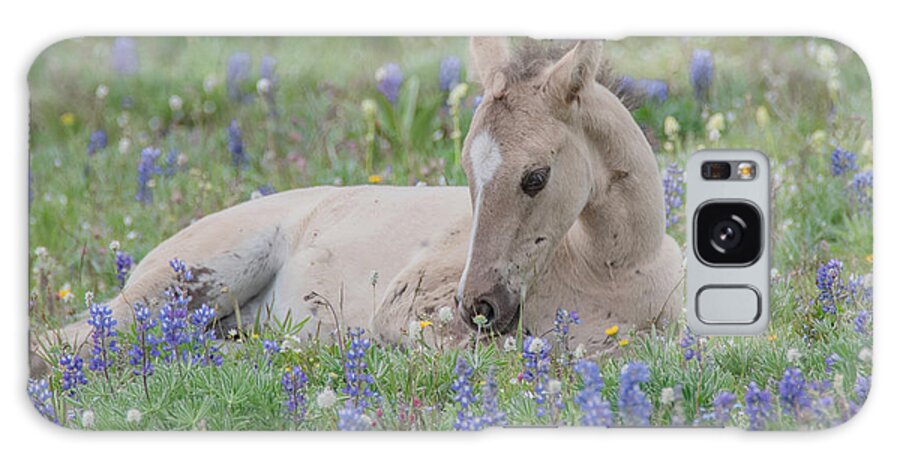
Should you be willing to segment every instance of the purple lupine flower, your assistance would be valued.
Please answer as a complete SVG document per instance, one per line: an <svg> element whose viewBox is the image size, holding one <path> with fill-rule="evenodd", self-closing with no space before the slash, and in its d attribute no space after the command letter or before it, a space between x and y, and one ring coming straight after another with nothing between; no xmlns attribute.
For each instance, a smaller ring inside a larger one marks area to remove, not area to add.
<svg viewBox="0 0 900 464"><path fill-rule="evenodd" d="M501 426L506 424L506 415L499 407L498 396L498 386L494 374L493 369L489 369L485 378L484 386L482 388L482 409L483 413L481 422L484 427Z"/></svg>
<svg viewBox="0 0 900 464"><path fill-rule="evenodd" d="M149 308L140 301L134 304L136 340L131 346L128 352L129 358L129 363L133 368L132 373L136 376L140 376L145 379L154 373L153 357L161 356L158 347L162 340L151 332L158 324L156 320L152 318Z"/></svg>
<svg viewBox="0 0 900 464"><path fill-rule="evenodd" d="M403 73L399 65L392 63L387 63L376 71L376 88L390 103L396 103L404 77Z"/></svg>
<svg viewBox="0 0 900 464"><path fill-rule="evenodd" d="M370 340L364 337L365 329L358 328L347 330L350 338L350 343L345 356L345 378L346 384L341 391L349 396L355 408L362 410L369 406L369 399L375 395L370 387L374 382L374 378L368 373L368 366L365 360L366 353L371 344Z"/></svg>
<svg viewBox="0 0 900 464"><path fill-rule="evenodd" d="M260 185L256 190L256 192L258 192L260 196L266 196L271 195L278 192L276 190L271 183L266 183L268 184Z"/></svg>
<svg viewBox="0 0 900 464"><path fill-rule="evenodd" d="M785 371L783 376L779 383L779 393L780 399L783 409L788 410L794 418L798 418L810 408L811 404L811 400L806 389L807 385L802 373L797 368L789 367Z"/></svg>
<svg viewBox="0 0 900 464"><path fill-rule="evenodd" d="M228 138L228 149L232 156L232 164L236 167L241 167L246 163L246 159L241 131L236 119L233 119L229 125L227 132Z"/></svg>
<svg viewBox="0 0 900 464"><path fill-rule="evenodd" d="M191 299L188 293L186 285L193 280L191 271L182 260L175 258L169 262L170 266L176 274L176 284L165 290L166 301L161 308L159 318L162 335L164 358L167 362L179 361L179 347L191 340L188 331L188 305ZM181 353L182 358L187 353Z"/></svg>
<svg viewBox="0 0 900 464"><path fill-rule="evenodd" d="M129 254L119 250L115 251L115 257L116 277L119 282L120 289L124 287L128 273L130 272L133 266L133 259Z"/></svg>
<svg viewBox="0 0 900 464"><path fill-rule="evenodd" d="M616 85L616 93L621 94L636 94L651 100L655 100L659 103L665 102L668 97L668 84L662 80L642 79L637 79L627 76L623 76L618 81Z"/></svg>
<svg viewBox="0 0 900 464"><path fill-rule="evenodd" d="M456 85L460 83L461 61L457 56L448 56L441 61L439 71L439 87L441 91L451 91Z"/></svg>
<svg viewBox="0 0 900 464"><path fill-rule="evenodd" d="M204 366L210 365L221 366L223 358L218 348L211 343L216 339L215 332L211 327L216 317L216 310L206 304L202 304L199 308L195 309L189 316L189 320L191 327L190 341L193 353L192 362Z"/></svg>
<svg viewBox="0 0 900 464"><path fill-rule="evenodd" d="M650 378L649 368L642 361L633 361L626 364L622 369L619 381L619 389L618 408L623 424L627 426L649 426L649 420L652 410L652 406L646 395L641 389L641 384L648 382Z"/></svg>
<svg viewBox="0 0 900 464"><path fill-rule="evenodd" d="M856 414L867 399L870 389L870 377L859 375L856 380L853 390L854 397L851 399L850 404L851 414Z"/></svg>
<svg viewBox="0 0 900 464"><path fill-rule="evenodd" d="M92 155L101 150L105 149L108 143L106 131L99 129L91 133L88 144L87 149L87 155Z"/></svg>
<svg viewBox="0 0 900 464"><path fill-rule="evenodd" d="M702 359L702 355L698 338L692 332L689 327L685 327L682 337L679 342L679 346L683 351L684 360L689 361L695 358L699 363Z"/></svg>
<svg viewBox="0 0 900 464"><path fill-rule="evenodd" d="M139 69L139 60L135 40L127 37L120 37L113 40L111 52L111 63L114 71L123 76L136 74Z"/></svg>
<svg viewBox="0 0 900 464"><path fill-rule="evenodd" d="M140 161L138 165L137 192L135 198L138 202L147 203L152 202L153 195L148 185L148 183L152 176L158 174L160 170L156 163L161 154L160 150L153 147L147 147L142 150L140 157Z"/></svg>
<svg viewBox="0 0 900 464"><path fill-rule="evenodd" d="M363 408L355 406L352 399L348 399L345 403L344 407L338 411L338 429L342 431L364 431L371 429L371 421L363 412Z"/></svg>
<svg viewBox="0 0 900 464"><path fill-rule="evenodd" d="M823 312L830 314L837 314L837 303L845 291L844 285L840 275L843 268L843 263L837 259L831 259L817 270L816 285L820 293L817 299L821 302Z"/></svg>
<svg viewBox="0 0 900 464"><path fill-rule="evenodd" d="M164 175L167 177L172 177L178 170L178 150L174 148L170 148L166 158L165 164Z"/></svg>
<svg viewBox="0 0 900 464"><path fill-rule="evenodd" d="M722 391L715 396L713 401L714 411L714 415L717 425L724 425L730 420L731 411L736 405L736 395L730 392Z"/></svg>
<svg viewBox="0 0 900 464"><path fill-rule="evenodd" d="M609 402L603 399L601 395L604 384L604 380L596 363L582 359L576 364L575 369L582 379L582 387L576 395L575 400L581 411L581 424L585 426L601 426L610 427L613 423L613 414Z"/></svg>
<svg viewBox="0 0 900 464"><path fill-rule="evenodd" d="M277 341L268 339L264 339L262 343L263 350L266 355L270 357L275 355L281 352L281 347Z"/></svg>
<svg viewBox="0 0 900 464"><path fill-rule="evenodd" d="M284 403L285 411L288 417L293 423L298 424L303 421L307 411L307 387L308 378L298 365L285 372L281 381L282 387L287 399Z"/></svg>
<svg viewBox="0 0 900 464"><path fill-rule="evenodd" d="M684 170L679 168L677 162L672 162L667 168L662 180L664 192L664 196L666 224L667 228L677 224L679 217L677 210L684 204L682 199L684 192Z"/></svg>
<svg viewBox="0 0 900 464"><path fill-rule="evenodd" d="M700 101L705 102L709 100L712 84L714 69L714 61L711 51L703 49L696 49L693 53L691 61L689 74L691 85L694 91L695 98Z"/></svg>
<svg viewBox="0 0 900 464"><path fill-rule="evenodd" d="M108 380L109 378L108 370L114 363L114 356L119 350L117 342L118 333L115 327L118 323L112 316L112 311L109 306L92 303L89 309L89 315L88 323L92 328L92 356L89 361L89 369L93 371L101 371Z"/></svg>
<svg viewBox="0 0 900 464"><path fill-rule="evenodd" d="M46 379L28 379L27 388L27 392L34 407L42 416L56 424L60 424L59 423L52 401L53 395L49 388L49 384Z"/></svg>
<svg viewBox="0 0 900 464"><path fill-rule="evenodd" d="M866 276L860 275L851 276L847 281L846 288L846 301L848 305L854 305L866 309L871 309L873 302L873 289L871 285L867 280Z"/></svg>
<svg viewBox="0 0 900 464"><path fill-rule="evenodd" d="M869 311L865 310L860 310L854 318L854 327L856 332L862 334L867 333L870 319L870 315Z"/></svg>
<svg viewBox="0 0 900 464"><path fill-rule="evenodd" d="M62 376L61 387L62 393L71 397L75 396L80 385L86 385L88 382L84 375L83 368L84 363L81 357L76 354L65 354L60 358L59 363L62 370Z"/></svg>
<svg viewBox="0 0 900 464"><path fill-rule="evenodd" d="M858 170L856 154L840 147L838 147L832 152L831 159L831 172L833 177L838 177L848 173L857 171Z"/></svg>
<svg viewBox="0 0 900 464"><path fill-rule="evenodd" d="M246 83L250 78L252 63L251 56L245 52L235 52L228 59L226 67L226 85L229 99L233 101L242 103L246 101L249 96L244 87Z"/></svg>
<svg viewBox="0 0 900 464"><path fill-rule="evenodd" d="M450 387L454 392L453 401L458 404L457 416L453 426L455 430L470 431L474 431L482 429L481 418L476 415L472 408L476 401L474 391L470 380L473 370L462 356L458 357L454 372L455 377Z"/></svg>
<svg viewBox="0 0 900 464"><path fill-rule="evenodd" d="M751 382L748 387L745 397L745 412L748 418L750 430L763 430L766 426L771 418L772 414L771 401L771 394L768 390L759 388L755 382Z"/></svg>
<svg viewBox="0 0 900 464"><path fill-rule="evenodd" d="M537 410L537 416L542 418L546 413L546 405L550 394L547 389L549 381L550 359L549 355L552 347L550 343L542 338L528 336L523 343L523 350L522 355L525 366L523 374L523 380L528 383L532 384L533 396L538 405Z"/></svg>
<svg viewBox="0 0 900 464"><path fill-rule="evenodd" d="M867 213L871 212L873 204L873 170L868 170L855 173L851 183L851 187L855 198L857 210L861 212Z"/></svg>
<svg viewBox="0 0 900 464"><path fill-rule="evenodd" d="M554 331L560 349L567 353L569 348L570 331L572 325L579 325L581 321L576 311L568 311L562 308L558 308L554 320Z"/></svg>

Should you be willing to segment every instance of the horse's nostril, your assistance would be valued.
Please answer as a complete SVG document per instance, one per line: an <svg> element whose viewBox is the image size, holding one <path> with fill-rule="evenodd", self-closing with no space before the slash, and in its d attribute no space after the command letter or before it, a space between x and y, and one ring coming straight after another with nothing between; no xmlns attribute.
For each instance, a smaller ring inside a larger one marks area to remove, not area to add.
<svg viewBox="0 0 900 464"><path fill-rule="evenodd" d="M486 319L485 326L493 322L496 316L496 311L493 305L488 301L483 299L479 299L475 304L474 309L475 317L482 316Z"/></svg>

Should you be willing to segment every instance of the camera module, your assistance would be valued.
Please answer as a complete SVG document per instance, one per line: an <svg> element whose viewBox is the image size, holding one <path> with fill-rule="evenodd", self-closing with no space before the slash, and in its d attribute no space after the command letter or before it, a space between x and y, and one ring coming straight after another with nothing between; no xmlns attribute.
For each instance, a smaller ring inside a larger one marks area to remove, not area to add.
<svg viewBox="0 0 900 464"><path fill-rule="evenodd" d="M757 260L762 250L762 221L760 212L756 206L748 202L720 202L716 201L700 205L695 216L694 233L695 241L694 246L696 255L705 264L713 266L749 266Z"/></svg>

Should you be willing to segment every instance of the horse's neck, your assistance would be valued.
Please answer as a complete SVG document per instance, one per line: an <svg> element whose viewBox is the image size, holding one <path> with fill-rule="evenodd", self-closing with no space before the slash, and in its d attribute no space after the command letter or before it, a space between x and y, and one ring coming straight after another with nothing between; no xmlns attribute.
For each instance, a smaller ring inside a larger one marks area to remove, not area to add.
<svg viewBox="0 0 900 464"><path fill-rule="evenodd" d="M665 234L665 224L662 188L656 163L651 149L643 133L629 112L612 93L603 88L590 96L591 100L585 101L584 108L598 108L584 113L582 119L589 147L593 154L592 161L595 181L591 200L566 236L563 252L575 275L594 280L616 280L616 276L648 261L656 255Z"/></svg>

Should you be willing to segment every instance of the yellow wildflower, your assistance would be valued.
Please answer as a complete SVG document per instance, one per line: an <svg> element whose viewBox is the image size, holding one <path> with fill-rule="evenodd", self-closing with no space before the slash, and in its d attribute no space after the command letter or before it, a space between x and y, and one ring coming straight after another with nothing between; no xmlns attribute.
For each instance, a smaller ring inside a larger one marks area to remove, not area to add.
<svg viewBox="0 0 900 464"><path fill-rule="evenodd" d="M374 174L375 175L370 175L368 178L369 183L376 184L378 184L382 182L382 178L380 175Z"/></svg>
<svg viewBox="0 0 900 464"><path fill-rule="evenodd" d="M421 320L423 321L419 321L419 326L420 330L424 330L426 328L432 325L432 322L427 320Z"/></svg>
<svg viewBox="0 0 900 464"><path fill-rule="evenodd" d="M712 131L716 130L721 132L725 127L725 116L721 113L716 113L711 116L707 122L706 127L707 131Z"/></svg>
<svg viewBox="0 0 900 464"><path fill-rule="evenodd" d="M604 332L606 335L611 337L616 335L619 331L619 326L617 325L613 325L605 330Z"/></svg>
<svg viewBox="0 0 900 464"><path fill-rule="evenodd" d="M71 288L65 287L58 291L58 297L63 300L66 300L72 293L70 289Z"/></svg>
<svg viewBox="0 0 900 464"><path fill-rule="evenodd" d="M865 258L868 263L873 263L873 256L872 254L868 254Z"/></svg>
<svg viewBox="0 0 900 464"><path fill-rule="evenodd" d="M377 105L375 101L370 99L364 99L361 104L361 107L364 115L367 119L371 119L375 117L377 110Z"/></svg>
<svg viewBox="0 0 900 464"><path fill-rule="evenodd" d="M628 345L629 344L629 340L625 338L624 338L620 340L619 341L618 343L620 347L624 347Z"/></svg>
<svg viewBox="0 0 900 464"><path fill-rule="evenodd" d="M258 333L252 333L251 336L252 339L259 339L260 337Z"/></svg>
<svg viewBox="0 0 900 464"><path fill-rule="evenodd" d="M664 123L664 133L668 138L673 139L677 136L680 130L680 125L675 117L670 115L665 118Z"/></svg>
<svg viewBox="0 0 900 464"><path fill-rule="evenodd" d="M63 113L60 117L60 123L65 126L70 126L74 124L75 120L75 115L70 112L65 112L67 113Z"/></svg>

